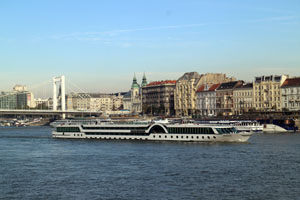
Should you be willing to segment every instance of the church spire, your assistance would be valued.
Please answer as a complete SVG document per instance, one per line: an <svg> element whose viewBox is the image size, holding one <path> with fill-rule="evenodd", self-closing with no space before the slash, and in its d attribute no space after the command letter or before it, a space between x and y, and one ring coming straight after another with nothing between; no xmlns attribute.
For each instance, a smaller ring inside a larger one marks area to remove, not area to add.
<svg viewBox="0 0 300 200"><path fill-rule="evenodd" d="M141 86L143 87L147 85L147 81L146 78L145 73L143 74L142 85Z"/></svg>
<svg viewBox="0 0 300 200"><path fill-rule="evenodd" d="M139 88L139 84L137 82L136 76L134 72L134 76L131 88Z"/></svg>

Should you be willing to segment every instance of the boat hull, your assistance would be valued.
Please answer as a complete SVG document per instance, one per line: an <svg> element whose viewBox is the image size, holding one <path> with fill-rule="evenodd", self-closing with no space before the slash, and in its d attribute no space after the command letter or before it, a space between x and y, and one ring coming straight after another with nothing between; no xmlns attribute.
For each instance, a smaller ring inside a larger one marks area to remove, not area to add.
<svg viewBox="0 0 300 200"><path fill-rule="evenodd" d="M99 135L95 134L96 135L89 135L84 133L78 132L80 133L76 132L72 133L72 132L65 133L53 131L52 134L53 138L59 138L82 139L88 139L111 140L138 140L161 141L171 141L194 142L247 142L250 137L251 137L252 133L246 132L248 133L228 134L180 134L164 133L160 133L150 134L146 136L126 135L102 135L104 134Z"/></svg>

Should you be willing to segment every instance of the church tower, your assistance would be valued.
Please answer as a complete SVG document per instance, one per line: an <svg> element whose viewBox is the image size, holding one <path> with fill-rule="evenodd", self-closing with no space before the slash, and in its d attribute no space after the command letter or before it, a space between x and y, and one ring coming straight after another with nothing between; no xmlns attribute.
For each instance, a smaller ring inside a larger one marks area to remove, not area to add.
<svg viewBox="0 0 300 200"><path fill-rule="evenodd" d="M131 88L131 97L133 98L138 96L139 94L139 90L140 86L137 82L137 80L135 74L134 75L134 76Z"/></svg>
<svg viewBox="0 0 300 200"><path fill-rule="evenodd" d="M144 72L143 77L141 87L145 87L147 84L147 82L146 77Z"/></svg>

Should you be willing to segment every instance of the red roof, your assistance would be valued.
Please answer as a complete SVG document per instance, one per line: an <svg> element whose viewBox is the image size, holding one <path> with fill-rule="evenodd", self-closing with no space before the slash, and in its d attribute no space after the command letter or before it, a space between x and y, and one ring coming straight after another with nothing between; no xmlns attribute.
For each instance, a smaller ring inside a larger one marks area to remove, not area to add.
<svg viewBox="0 0 300 200"><path fill-rule="evenodd" d="M208 90L205 90L205 85L200 85L200 86L196 92L200 92L211 91L215 91L220 85L220 83L216 84L215 84L211 86Z"/></svg>
<svg viewBox="0 0 300 200"><path fill-rule="evenodd" d="M283 82L282 87L287 87L300 86L300 77L296 78L290 78L286 79L284 83Z"/></svg>
<svg viewBox="0 0 300 200"><path fill-rule="evenodd" d="M209 89L209 91L214 91L222 84L220 83L212 85Z"/></svg>
<svg viewBox="0 0 300 200"><path fill-rule="evenodd" d="M167 80L163 81L155 81L148 84L147 83L147 87L150 86L155 86L169 84L176 84L176 80Z"/></svg>
<svg viewBox="0 0 300 200"><path fill-rule="evenodd" d="M196 92L203 92L205 87L204 85L200 85L200 86L197 90Z"/></svg>

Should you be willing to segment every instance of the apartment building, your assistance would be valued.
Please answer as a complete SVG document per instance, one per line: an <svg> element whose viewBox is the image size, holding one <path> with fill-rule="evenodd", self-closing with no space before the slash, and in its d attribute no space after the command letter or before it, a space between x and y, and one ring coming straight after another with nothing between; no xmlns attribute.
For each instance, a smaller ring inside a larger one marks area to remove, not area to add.
<svg viewBox="0 0 300 200"><path fill-rule="evenodd" d="M176 84L175 95L175 107L176 115L179 116L188 116L195 115L197 110L196 105L196 92L200 86L200 85L204 84L208 87L210 87L214 84L235 80L235 78L230 78L226 77L226 74L216 73L199 74L196 72L187 72L177 80Z"/></svg>
<svg viewBox="0 0 300 200"><path fill-rule="evenodd" d="M201 85L198 89L196 93L197 93L197 98L196 102L197 106L197 111L198 111L197 115L201 115L199 116L204 117L216 116L216 90L220 85L220 83L216 84L214 84L210 87L209 87L206 85Z"/></svg>
<svg viewBox="0 0 300 200"><path fill-rule="evenodd" d="M168 116L175 115L174 104L174 92L175 88L176 80L167 80L163 81L158 81L152 82L143 87L142 93L143 100L142 98L143 106L143 113L147 114L156 115L161 115Z"/></svg>
<svg viewBox="0 0 300 200"><path fill-rule="evenodd" d="M233 112L235 115L239 115L249 111L254 108L253 107L252 101L253 103L253 83L244 83L244 84L237 86L233 91Z"/></svg>
<svg viewBox="0 0 300 200"><path fill-rule="evenodd" d="M300 77L296 77L298 78L289 78L285 80L281 87L282 101L281 99L282 105L282 110L297 111L299 111L300 109Z"/></svg>
<svg viewBox="0 0 300 200"><path fill-rule="evenodd" d="M281 87L284 82L288 77L287 75L269 75L271 76L267 76L255 77L255 78L253 82L253 106L254 106L256 110L263 111L280 111L282 108L281 91Z"/></svg>
<svg viewBox="0 0 300 200"><path fill-rule="evenodd" d="M233 92L235 88L243 84L243 81L234 81L230 82L222 83L216 90L216 106L217 114L226 116L234 114L233 113Z"/></svg>

